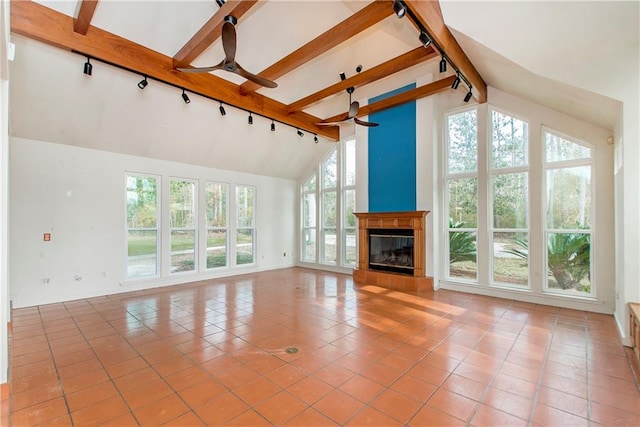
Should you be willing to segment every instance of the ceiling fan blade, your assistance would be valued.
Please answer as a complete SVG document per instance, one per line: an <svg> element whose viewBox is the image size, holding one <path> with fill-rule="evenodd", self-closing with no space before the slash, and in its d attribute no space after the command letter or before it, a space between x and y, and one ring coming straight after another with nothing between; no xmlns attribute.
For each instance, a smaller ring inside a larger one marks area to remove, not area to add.
<svg viewBox="0 0 640 427"><path fill-rule="evenodd" d="M350 105L348 115L348 119L354 118L356 115L359 109L359 102L355 101L353 101Z"/></svg>
<svg viewBox="0 0 640 427"><path fill-rule="evenodd" d="M363 126L370 127L376 127L380 125L377 123L364 121L359 119L356 116L354 119L355 123Z"/></svg>
<svg viewBox="0 0 640 427"><path fill-rule="evenodd" d="M316 125L321 126L337 126L343 123L345 123L341 121L339 122L322 122L316 123Z"/></svg>
<svg viewBox="0 0 640 427"><path fill-rule="evenodd" d="M221 38L222 36L222 43L223 49L225 53L225 63L233 63L235 60L237 42L235 26L231 23L227 21L223 24Z"/></svg>
<svg viewBox="0 0 640 427"><path fill-rule="evenodd" d="M274 88L278 87L278 84L272 81L262 77L258 76L247 71L243 68L236 62L235 65L235 69L233 72L259 85L269 88Z"/></svg>
<svg viewBox="0 0 640 427"><path fill-rule="evenodd" d="M226 61L223 61L218 64L214 66L206 67L185 68L181 67L175 68L179 71L189 73L203 73L217 70L222 69L225 62Z"/></svg>

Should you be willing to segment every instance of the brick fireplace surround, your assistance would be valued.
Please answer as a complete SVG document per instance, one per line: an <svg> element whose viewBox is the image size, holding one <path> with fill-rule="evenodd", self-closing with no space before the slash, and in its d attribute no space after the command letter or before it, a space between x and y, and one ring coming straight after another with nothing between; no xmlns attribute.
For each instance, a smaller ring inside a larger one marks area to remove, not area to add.
<svg viewBox="0 0 640 427"><path fill-rule="evenodd" d="M353 272L353 276L356 283L380 286L395 290L421 292L433 292L433 278L426 275L426 263L425 242L426 238L425 219L429 211L410 211L408 212L361 213L354 213L358 220L358 254L357 267ZM414 231L414 252L413 257L414 267L413 276L369 269L369 230L379 229L409 229Z"/></svg>

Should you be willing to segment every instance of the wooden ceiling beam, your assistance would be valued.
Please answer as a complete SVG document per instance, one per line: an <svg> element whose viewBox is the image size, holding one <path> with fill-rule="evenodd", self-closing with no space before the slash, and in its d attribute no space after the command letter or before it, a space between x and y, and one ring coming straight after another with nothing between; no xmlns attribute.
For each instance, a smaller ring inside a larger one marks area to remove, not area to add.
<svg viewBox="0 0 640 427"><path fill-rule="evenodd" d="M288 105L287 108L290 113L303 110L304 108L330 96L345 90L350 87L360 87L401 71L428 60L435 58L439 55L431 46L425 49L421 46L376 66L368 70L364 71L308 96Z"/></svg>
<svg viewBox="0 0 640 427"><path fill-rule="evenodd" d="M357 117L365 116L388 109L422 98L427 97L451 88L455 76L449 76L449 77L436 81L378 101L361 107L357 113ZM323 120L323 122L333 122L342 120L349 112L345 112Z"/></svg>
<svg viewBox="0 0 640 427"><path fill-rule="evenodd" d="M79 10L76 17L73 21L73 28L75 32L82 35L86 35L99 0L81 0L79 6Z"/></svg>
<svg viewBox="0 0 640 427"><path fill-rule="evenodd" d="M229 105L252 112L336 141L339 139L339 129L316 126L320 119L305 113L288 114L285 104L257 93L246 96L240 95L238 85L208 73L202 74L182 73L174 70L172 58L90 25L85 37L73 31L72 18L30 0L23 0L11 3L11 28L12 32L61 48L78 52L140 74L223 102Z"/></svg>
<svg viewBox="0 0 640 427"><path fill-rule="evenodd" d="M173 64L174 68L187 66L199 56L221 36L222 25L224 24L224 18L229 15L233 15L238 20L256 4L258 0L244 0L236 1L232 0L225 3L173 57Z"/></svg>
<svg viewBox="0 0 640 427"><path fill-rule="evenodd" d="M404 0L404 2L413 14L424 27L450 60L454 63L459 70L469 81L473 87L473 94L479 103L483 103L487 102L487 86L483 79L462 49L444 22L438 0Z"/></svg>
<svg viewBox="0 0 640 427"><path fill-rule="evenodd" d="M275 80L308 62L384 19L393 13L391 0L376 0L324 33L259 73L260 76L271 80ZM262 87L248 80L240 86L240 92L245 95L253 92Z"/></svg>

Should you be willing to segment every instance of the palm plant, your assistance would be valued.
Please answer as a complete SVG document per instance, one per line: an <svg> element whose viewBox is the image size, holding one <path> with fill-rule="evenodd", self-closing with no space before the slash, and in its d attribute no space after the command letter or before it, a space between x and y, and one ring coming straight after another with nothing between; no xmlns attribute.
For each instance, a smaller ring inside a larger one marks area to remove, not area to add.
<svg viewBox="0 0 640 427"><path fill-rule="evenodd" d="M450 263L465 261L469 261L476 262L476 240L475 233L468 231L457 231L449 233L449 241ZM464 222L455 222L451 217L449 220L449 228L461 228L464 226Z"/></svg>
<svg viewBox="0 0 640 427"><path fill-rule="evenodd" d="M553 276L561 289L565 290L574 289L583 291L586 290L581 281L590 274L590 235L581 233L550 233L548 239L547 245L548 249L548 267L549 275ZM528 261L528 241L524 238L516 238L511 241L517 247L505 249L504 252Z"/></svg>

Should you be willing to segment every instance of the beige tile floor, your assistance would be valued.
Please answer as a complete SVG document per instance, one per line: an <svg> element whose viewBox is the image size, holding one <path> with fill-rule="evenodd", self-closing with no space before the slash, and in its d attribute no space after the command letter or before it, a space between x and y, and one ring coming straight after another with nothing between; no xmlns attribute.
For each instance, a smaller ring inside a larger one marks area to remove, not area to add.
<svg viewBox="0 0 640 427"><path fill-rule="evenodd" d="M350 276L297 268L14 310L12 314L10 420L12 426L105 425L119 426L280 425L366 425L389 426L466 425L579 426L640 425L640 396L611 316L446 291L419 296L370 286L355 286ZM6 423L6 399L3 403Z"/></svg>

